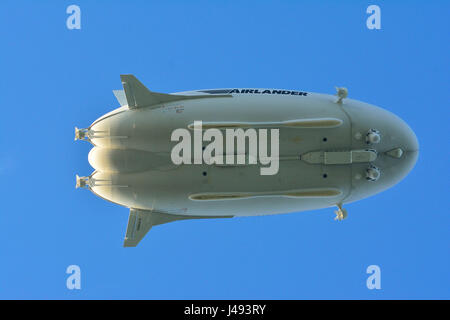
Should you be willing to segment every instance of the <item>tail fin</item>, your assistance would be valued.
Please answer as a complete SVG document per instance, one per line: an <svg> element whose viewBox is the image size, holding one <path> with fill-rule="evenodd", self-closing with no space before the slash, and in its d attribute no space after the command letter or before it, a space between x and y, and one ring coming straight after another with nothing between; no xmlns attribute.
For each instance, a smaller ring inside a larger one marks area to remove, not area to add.
<svg viewBox="0 0 450 320"><path fill-rule="evenodd" d="M127 101L124 90L113 90L113 92L116 98L121 106L126 106L128 104Z"/></svg>
<svg viewBox="0 0 450 320"><path fill-rule="evenodd" d="M135 247L140 242L150 229L154 226L171 222L179 220L196 219L221 218L230 218L233 216L197 216L175 215L159 211L151 211L135 209L130 209L129 217L128 222L124 243L124 247Z"/></svg>
<svg viewBox="0 0 450 320"><path fill-rule="evenodd" d="M190 99L207 98L230 97L232 95L193 95L189 96L185 95L169 94L159 93L151 91L147 88L137 79L132 75L121 75L121 80L124 90L126 98L127 103L130 109L133 109L145 107L150 107L165 103L176 101Z"/></svg>

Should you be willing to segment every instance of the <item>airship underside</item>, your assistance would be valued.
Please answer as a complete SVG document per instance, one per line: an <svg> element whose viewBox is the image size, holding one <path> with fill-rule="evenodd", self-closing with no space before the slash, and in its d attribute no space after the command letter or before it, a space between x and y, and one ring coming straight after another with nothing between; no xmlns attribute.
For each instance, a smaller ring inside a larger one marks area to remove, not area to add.
<svg viewBox="0 0 450 320"><path fill-rule="evenodd" d="M123 90L114 91L121 107L99 118L88 129L76 129L76 139L86 140L94 145L87 158L95 171L88 177L77 177L77 187L86 187L99 197L129 208L130 213L124 246L136 246L152 226L176 220L261 215L304 211L337 206L336 219L343 220L347 214L341 205L368 197L387 189L402 180L414 166L418 156L418 143L414 133L405 122L390 112L375 106L347 98L346 88L338 88L337 96L299 91L271 89L214 89L165 94L150 91L132 75L121 75ZM184 143L181 154L174 154L180 147Z"/></svg>

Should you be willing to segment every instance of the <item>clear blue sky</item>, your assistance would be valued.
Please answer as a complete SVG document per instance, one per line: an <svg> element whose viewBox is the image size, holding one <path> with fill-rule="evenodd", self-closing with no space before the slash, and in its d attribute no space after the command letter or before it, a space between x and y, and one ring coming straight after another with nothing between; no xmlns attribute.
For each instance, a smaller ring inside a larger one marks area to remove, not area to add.
<svg viewBox="0 0 450 320"><path fill-rule="evenodd" d="M78 299L83 298L248 299L351 298L361 299L424 298L450 298L449 133L449 59L450 3L446 1L171 1L170 5L165 1L7 1L0 2L0 88L2 112L0 119L0 231L0 298ZM93 171L87 160L90 144L73 141L74 126L86 127L96 118L118 106L111 90L121 88L119 74L133 73L153 91L170 92L201 88L234 87L275 87L333 94L335 85L348 86L350 97L384 107L403 118L417 134L420 144L420 156L415 168L405 180L386 192L346 206L350 217L342 223L335 222L332 208L311 212L261 217L180 222L154 227L137 248L122 249L128 214L128 209L107 202L84 190L75 190L75 174L88 175ZM80 265L82 274L82 289L71 291L66 288L66 267L72 264ZM372 3L381 7L382 30L367 30L366 9ZM373 264L381 266L381 290L367 290L366 285L366 267ZM81 30L67 30L66 9L71 3L81 6Z"/></svg>

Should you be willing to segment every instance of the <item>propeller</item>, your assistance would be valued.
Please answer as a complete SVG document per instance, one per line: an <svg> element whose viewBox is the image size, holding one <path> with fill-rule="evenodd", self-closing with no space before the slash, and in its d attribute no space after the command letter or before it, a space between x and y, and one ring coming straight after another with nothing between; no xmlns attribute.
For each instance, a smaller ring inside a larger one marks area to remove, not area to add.
<svg viewBox="0 0 450 320"><path fill-rule="evenodd" d="M338 210L337 210L333 212L337 215L336 216L334 220L341 221L347 218L348 214L347 210L343 208L341 203L339 203L338 205L337 203Z"/></svg>
<svg viewBox="0 0 450 320"><path fill-rule="evenodd" d="M347 98L348 94L348 92L347 88L343 87L335 87L336 89L336 94L338 97L337 103L340 104L341 104L343 99Z"/></svg>
<svg viewBox="0 0 450 320"><path fill-rule="evenodd" d="M76 189L80 188L84 188L88 186L89 184L89 177L81 177L77 175L76 176Z"/></svg>
<svg viewBox="0 0 450 320"><path fill-rule="evenodd" d="M86 136L88 133L88 129L80 129L76 127L75 128L75 137L74 139L75 141L80 140L86 140Z"/></svg>

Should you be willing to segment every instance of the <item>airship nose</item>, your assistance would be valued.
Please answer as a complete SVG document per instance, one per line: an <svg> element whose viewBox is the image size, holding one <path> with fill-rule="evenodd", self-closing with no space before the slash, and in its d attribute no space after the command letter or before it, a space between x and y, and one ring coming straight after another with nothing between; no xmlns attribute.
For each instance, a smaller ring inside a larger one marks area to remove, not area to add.
<svg viewBox="0 0 450 320"><path fill-rule="evenodd" d="M419 144L417 138L417 137L412 129L402 120L398 118L398 122L402 122L403 123L398 125L398 126L401 132L399 134L399 143L403 148L404 152L409 152L418 155L419 148ZM416 158L417 160L417 155Z"/></svg>
<svg viewBox="0 0 450 320"><path fill-rule="evenodd" d="M417 161L419 153L419 144L416 136L413 130L401 119L395 116L397 125L391 129L392 131L392 141L390 146L384 151L385 170L385 174L391 175L392 185L403 179L414 167ZM399 146L394 148L394 144Z"/></svg>
<svg viewBox="0 0 450 320"><path fill-rule="evenodd" d="M411 128L402 126L401 138L399 138L398 147L384 151L385 160L385 174L389 175L392 182L389 184L393 185L403 179L414 167L419 156L419 144L415 135Z"/></svg>
<svg viewBox="0 0 450 320"><path fill-rule="evenodd" d="M415 165L417 161L419 152L419 144L416 136L413 130L400 118L394 114L384 109L368 104L351 101L346 105L345 110L351 119L352 123L353 148L368 149L375 150L377 154L376 160L367 165L355 165L352 183L352 192L345 202L352 202L375 194L385 190L395 185L405 178Z"/></svg>

